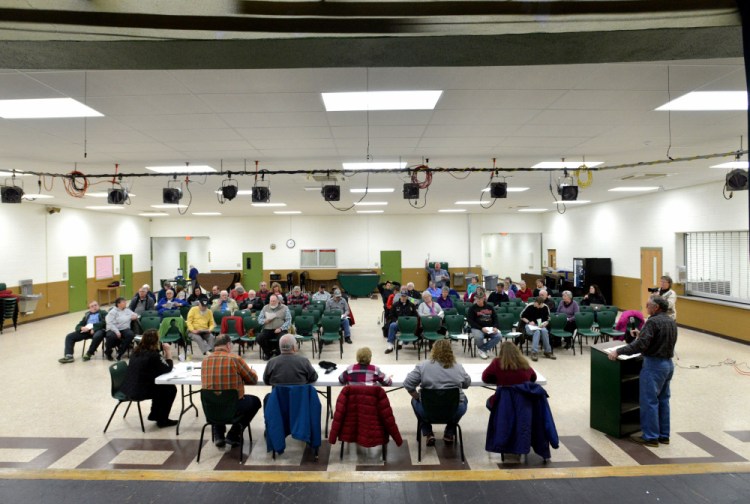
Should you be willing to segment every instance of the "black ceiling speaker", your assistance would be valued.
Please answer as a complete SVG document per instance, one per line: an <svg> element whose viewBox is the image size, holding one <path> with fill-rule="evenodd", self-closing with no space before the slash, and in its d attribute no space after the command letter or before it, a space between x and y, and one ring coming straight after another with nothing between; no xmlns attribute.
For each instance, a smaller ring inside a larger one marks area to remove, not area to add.
<svg viewBox="0 0 750 504"><path fill-rule="evenodd" d="M128 194L126 189L112 189L108 192L107 203L115 205L121 205L125 204L128 198Z"/></svg>
<svg viewBox="0 0 750 504"><path fill-rule="evenodd" d="M268 203L270 200L270 188L265 186L254 186L252 189L252 203Z"/></svg>
<svg viewBox="0 0 750 504"><path fill-rule="evenodd" d="M2 186L0 189L0 200L4 203L21 203L24 192L22 188L18 186Z"/></svg>
<svg viewBox="0 0 750 504"><path fill-rule="evenodd" d="M726 190L731 191L739 191L748 190L749 187L748 172L747 170L739 169L735 169L727 174L726 179Z"/></svg>
<svg viewBox="0 0 750 504"><path fill-rule="evenodd" d="M182 197L182 193L181 189L177 188L172 188L168 187L163 189L163 204L178 204Z"/></svg>
<svg viewBox="0 0 750 504"><path fill-rule="evenodd" d="M578 186L574 185L566 185L558 187L558 193L561 197L562 201L576 201L578 194Z"/></svg>
<svg viewBox="0 0 750 504"><path fill-rule="evenodd" d="M403 186L403 198L410 200L415 199L419 199L419 184L415 183L405 183Z"/></svg>
<svg viewBox="0 0 750 504"><path fill-rule="evenodd" d="M322 191L321 192L323 196L325 201L340 201L340 186L334 185L327 185L322 187Z"/></svg>
<svg viewBox="0 0 750 504"><path fill-rule="evenodd" d="M490 184L490 194L492 198L507 198L507 182L495 182Z"/></svg>

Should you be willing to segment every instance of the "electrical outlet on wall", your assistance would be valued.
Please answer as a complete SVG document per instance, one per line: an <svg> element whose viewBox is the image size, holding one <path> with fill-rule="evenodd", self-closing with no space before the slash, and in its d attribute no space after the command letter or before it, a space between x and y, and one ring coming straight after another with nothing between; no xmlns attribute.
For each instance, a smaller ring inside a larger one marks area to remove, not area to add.
<svg viewBox="0 0 750 504"><path fill-rule="evenodd" d="M62 278L64 279L67 278L68 273L67 272L63 272L62 274Z"/></svg>

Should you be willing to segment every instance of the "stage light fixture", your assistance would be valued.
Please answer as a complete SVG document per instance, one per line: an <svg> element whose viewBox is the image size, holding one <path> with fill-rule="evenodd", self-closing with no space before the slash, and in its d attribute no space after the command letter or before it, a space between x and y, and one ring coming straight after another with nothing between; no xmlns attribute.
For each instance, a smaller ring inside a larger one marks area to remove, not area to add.
<svg viewBox="0 0 750 504"><path fill-rule="evenodd" d="M167 187L163 189L163 204L178 204L182 197L182 191L178 188Z"/></svg>
<svg viewBox="0 0 750 504"><path fill-rule="evenodd" d="M251 198L253 203L270 203L270 188L266 186L253 186Z"/></svg>
<svg viewBox="0 0 750 504"><path fill-rule="evenodd" d="M490 186L490 194L492 198L507 198L507 182L493 182Z"/></svg>
<svg viewBox="0 0 750 504"><path fill-rule="evenodd" d="M237 181L232 179L231 180L231 173L228 178L222 181L221 185L218 190L217 199L220 204L223 204L227 201L231 201L237 196L239 189Z"/></svg>
<svg viewBox="0 0 750 504"><path fill-rule="evenodd" d="M739 169L735 169L728 173L726 177L725 188L728 191L744 191L749 189L748 170Z"/></svg>
<svg viewBox="0 0 750 504"><path fill-rule="evenodd" d="M323 196L325 201L340 201L340 186L336 185L326 185L322 187L321 193Z"/></svg>
<svg viewBox="0 0 750 504"><path fill-rule="evenodd" d="M128 199L128 193L126 189L122 188L113 188L108 191L107 200L108 204L117 205L122 205L126 203Z"/></svg>
<svg viewBox="0 0 750 504"><path fill-rule="evenodd" d="M404 183L403 186L403 199L412 200L419 199L419 194L420 190L419 188L419 184L415 183Z"/></svg>
<svg viewBox="0 0 750 504"><path fill-rule="evenodd" d="M0 200L3 203L10 203L19 204L21 203L24 192L22 188L18 186L10 185L12 186L4 186L0 187Z"/></svg>
<svg viewBox="0 0 750 504"><path fill-rule="evenodd" d="M558 195L560 196L562 201L576 201L578 194L578 187L575 182L572 176L569 176L567 169L565 168L563 177L560 179L558 179L557 188Z"/></svg>

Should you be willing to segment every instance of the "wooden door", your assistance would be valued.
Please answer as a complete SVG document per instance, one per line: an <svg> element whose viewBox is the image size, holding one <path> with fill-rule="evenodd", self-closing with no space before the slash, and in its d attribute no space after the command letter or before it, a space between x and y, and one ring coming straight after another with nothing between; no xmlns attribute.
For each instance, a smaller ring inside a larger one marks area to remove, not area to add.
<svg viewBox="0 0 750 504"><path fill-rule="evenodd" d="M645 315L646 311L646 304L651 294L646 290L649 288L658 287L660 278L662 275L662 248L641 248L641 304L640 309Z"/></svg>
<svg viewBox="0 0 750 504"><path fill-rule="evenodd" d="M556 249L547 249L547 267L551 269L555 270L557 269L556 260Z"/></svg>

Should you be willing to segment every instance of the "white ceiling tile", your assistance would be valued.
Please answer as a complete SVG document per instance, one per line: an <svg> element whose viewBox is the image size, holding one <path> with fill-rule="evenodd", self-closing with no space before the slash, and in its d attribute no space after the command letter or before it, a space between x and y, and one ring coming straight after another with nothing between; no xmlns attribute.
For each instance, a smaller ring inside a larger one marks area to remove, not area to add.
<svg viewBox="0 0 750 504"><path fill-rule="evenodd" d="M437 105L437 110L454 109L526 109L537 110L546 108L565 94L565 90L451 90L444 93Z"/></svg>
<svg viewBox="0 0 750 504"><path fill-rule="evenodd" d="M239 140L242 138L233 129L196 129L188 130L178 129L176 130L161 130L149 132L149 135L156 140L164 142L207 142L216 141Z"/></svg>
<svg viewBox="0 0 750 504"><path fill-rule="evenodd" d="M319 93L258 93L256 94L205 94L199 95L200 99L216 113L259 112L298 112L324 111L323 99Z"/></svg>
<svg viewBox="0 0 750 504"><path fill-rule="evenodd" d="M513 125L457 125L453 126L449 125L431 125L425 130L424 137L446 138L481 137L500 137L513 134L518 130L519 126Z"/></svg>
<svg viewBox="0 0 750 504"><path fill-rule="evenodd" d="M236 129L237 133L252 142L257 139L288 139L291 144L295 139L310 138L331 138L331 128L323 127L296 127L274 128L265 128L257 127L255 128L240 128Z"/></svg>
<svg viewBox="0 0 750 504"><path fill-rule="evenodd" d="M293 113L265 113L221 114L220 118L229 126L237 128L245 128L262 127L266 128L316 126L328 126L328 121L325 112L295 112Z"/></svg>
<svg viewBox="0 0 750 504"><path fill-rule="evenodd" d="M144 115L155 114L159 115L166 114L193 114L208 113L212 112L201 100L191 95L149 95L147 96L98 96L89 98L87 104L96 110L107 116Z"/></svg>

